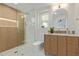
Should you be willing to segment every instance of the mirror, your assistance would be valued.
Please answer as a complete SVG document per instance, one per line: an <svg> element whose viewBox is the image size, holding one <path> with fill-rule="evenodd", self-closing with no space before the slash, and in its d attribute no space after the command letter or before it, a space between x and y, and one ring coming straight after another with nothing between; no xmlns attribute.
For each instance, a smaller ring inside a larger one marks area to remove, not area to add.
<svg viewBox="0 0 79 59"><path fill-rule="evenodd" d="M58 9L54 11L53 12L53 19L54 23L53 24L54 28L59 29L65 29L67 25L67 17L68 19L67 11L64 9L58 8L60 9Z"/></svg>

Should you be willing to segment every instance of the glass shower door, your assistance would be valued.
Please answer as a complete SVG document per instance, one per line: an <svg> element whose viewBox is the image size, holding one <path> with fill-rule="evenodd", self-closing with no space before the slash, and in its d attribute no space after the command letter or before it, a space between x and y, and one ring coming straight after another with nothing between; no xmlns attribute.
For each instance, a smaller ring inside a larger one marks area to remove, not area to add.
<svg viewBox="0 0 79 59"><path fill-rule="evenodd" d="M35 40L35 17L31 15L28 15L27 18L26 24L27 23L26 27L27 29L26 28L27 33L26 36L27 34L27 39L29 43L33 43Z"/></svg>

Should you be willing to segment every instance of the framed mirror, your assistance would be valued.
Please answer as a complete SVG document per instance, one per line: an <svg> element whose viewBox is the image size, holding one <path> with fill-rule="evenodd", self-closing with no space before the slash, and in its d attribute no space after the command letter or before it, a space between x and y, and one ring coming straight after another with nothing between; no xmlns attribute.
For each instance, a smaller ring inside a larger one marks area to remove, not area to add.
<svg viewBox="0 0 79 59"><path fill-rule="evenodd" d="M68 15L67 11L64 9L60 8L54 11L53 12L53 24L54 28L59 29L65 29L67 26L67 24Z"/></svg>

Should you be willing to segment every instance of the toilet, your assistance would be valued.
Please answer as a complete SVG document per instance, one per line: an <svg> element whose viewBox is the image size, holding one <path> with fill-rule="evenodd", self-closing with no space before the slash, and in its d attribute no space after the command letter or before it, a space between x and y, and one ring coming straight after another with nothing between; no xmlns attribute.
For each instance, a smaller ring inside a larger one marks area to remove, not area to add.
<svg viewBox="0 0 79 59"><path fill-rule="evenodd" d="M44 45L44 41L37 41L33 43L33 46L38 49L41 50L43 49Z"/></svg>

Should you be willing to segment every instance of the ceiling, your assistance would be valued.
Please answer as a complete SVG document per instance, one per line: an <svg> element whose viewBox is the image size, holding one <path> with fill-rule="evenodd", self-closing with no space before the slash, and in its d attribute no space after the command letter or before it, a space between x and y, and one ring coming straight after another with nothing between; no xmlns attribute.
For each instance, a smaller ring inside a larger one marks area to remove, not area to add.
<svg viewBox="0 0 79 59"><path fill-rule="evenodd" d="M23 12L26 13L34 9L39 9L46 8L50 6L50 4L46 3L17 3L19 4L11 3L6 3L6 5L10 6Z"/></svg>

